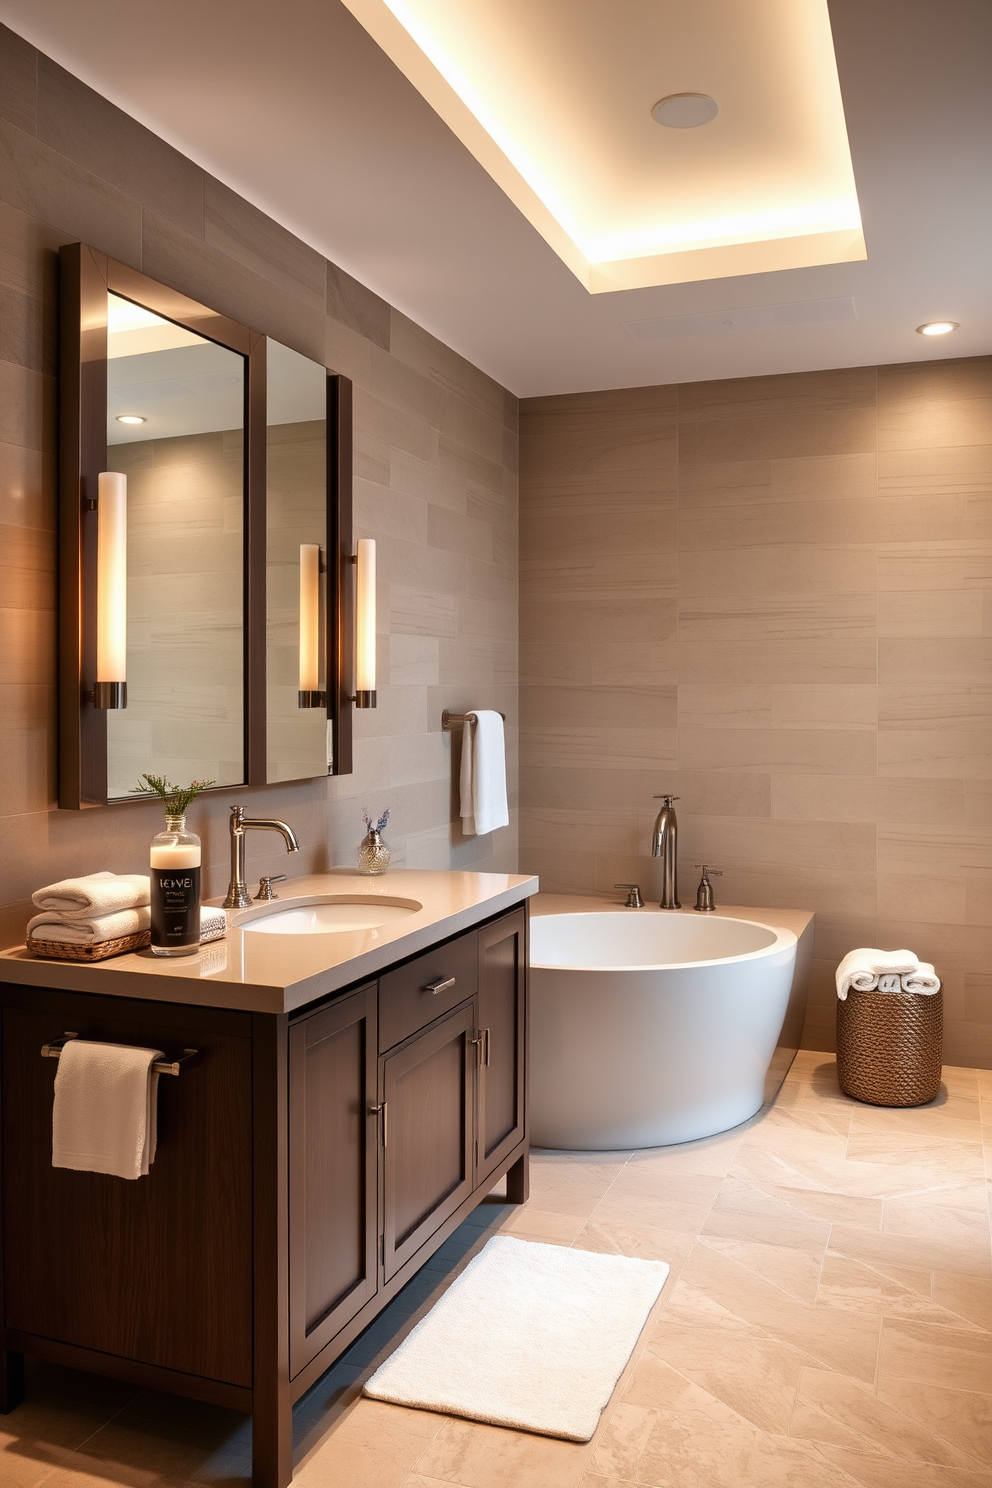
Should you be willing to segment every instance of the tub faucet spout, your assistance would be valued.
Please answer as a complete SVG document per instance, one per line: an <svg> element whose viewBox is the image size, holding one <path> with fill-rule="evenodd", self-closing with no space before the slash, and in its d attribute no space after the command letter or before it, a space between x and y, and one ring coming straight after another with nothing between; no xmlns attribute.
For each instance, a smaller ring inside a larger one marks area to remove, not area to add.
<svg viewBox="0 0 992 1488"><path fill-rule="evenodd" d="M652 837L651 856L662 859L662 895L659 908L668 910L682 908L678 899L677 880L677 821L673 803L679 797L667 795L653 797L664 801L655 822Z"/></svg>

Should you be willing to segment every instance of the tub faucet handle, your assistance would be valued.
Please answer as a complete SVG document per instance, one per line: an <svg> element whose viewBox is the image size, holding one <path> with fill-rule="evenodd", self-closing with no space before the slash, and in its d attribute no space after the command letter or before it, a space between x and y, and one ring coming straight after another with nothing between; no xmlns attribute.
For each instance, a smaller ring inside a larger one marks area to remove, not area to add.
<svg viewBox="0 0 992 1488"><path fill-rule="evenodd" d="M640 888L638 884L623 883L617 883L614 887L618 889L624 889L629 890L625 907L638 909L644 907L644 902L641 896Z"/></svg>
<svg viewBox="0 0 992 1488"><path fill-rule="evenodd" d="M698 863L693 865L702 869L702 876L697 892L695 910L699 912L711 912L716 908L709 876L722 876L722 871L710 867L704 863Z"/></svg>

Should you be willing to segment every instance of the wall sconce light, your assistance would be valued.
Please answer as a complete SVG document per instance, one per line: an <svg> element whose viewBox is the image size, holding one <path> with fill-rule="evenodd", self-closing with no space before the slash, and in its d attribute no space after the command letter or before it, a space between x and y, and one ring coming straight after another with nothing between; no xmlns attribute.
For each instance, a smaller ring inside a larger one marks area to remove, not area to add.
<svg viewBox="0 0 992 1488"><path fill-rule="evenodd" d="M376 545L373 539L360 539L357 544L356 562L356 692L353 700L357 708L376 708Z"/></svg>
<svg viewBox="0 0 992 1488"><path fill-rule="evenodd" d="M127 707L126 660L127 620L127 483L125 474L102 471L98 477L97 522L97 645L96 678L92 699L95 707L101 709L119 709Z"/></svg>
<svg viewBox="0 0 992 1488"><path fill-rule="evenodd" d="M321 594L320 590L321 552L318 544L301 544L300 549L299 659L299 681L298 706L302 709L325 708L328 694L320 686L321 618Z"/></svg>

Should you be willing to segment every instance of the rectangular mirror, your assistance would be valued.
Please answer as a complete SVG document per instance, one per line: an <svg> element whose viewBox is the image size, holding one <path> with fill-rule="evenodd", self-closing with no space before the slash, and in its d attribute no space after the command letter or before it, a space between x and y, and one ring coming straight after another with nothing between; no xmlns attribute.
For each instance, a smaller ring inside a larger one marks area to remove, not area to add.
<svg viewBox="0 0 992 1488"><path fill-rule="evenodd" d="M175 783L212 779L218 789L349 773L355 696L352 534L352 388L348 379L79 242L60 249L59 805L76 810L127 799L142 773L162 774Z"/></svg>
<svg viewBox="0 0 992 1488"><path fill-rule="evenodd" d="M107 712L107 791L109 800L126 796L142 773L149 770L175 781L211 780L222 786L245 783L246 775L244 696L245 357L114 293L107 292L107 469L126 476L127 566L126 643L127 707Z"/></svg>
<svg viewBox="0 0 992 1488"><path fill-rule="evenodd" d="M266 494L266 777L271 782L311 778L333 767L333 743L328 704L335 650L329 564L327 433L328 379L326 368L271 339L266 342L267 401Z"/></svg>

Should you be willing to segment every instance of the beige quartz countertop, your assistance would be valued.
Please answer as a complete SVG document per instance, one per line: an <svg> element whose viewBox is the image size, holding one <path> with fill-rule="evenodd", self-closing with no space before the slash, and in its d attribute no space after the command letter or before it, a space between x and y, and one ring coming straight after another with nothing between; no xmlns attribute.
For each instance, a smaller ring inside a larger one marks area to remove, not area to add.
<svg viewBox="0 0 992 1488"><path fill-rule="evenodd" d="M225 939L204 945L193 957L157 958L148 949L93 964L43 959L30 955L23 945L0 952L0 981L63 990L270 1013L290 1012L376 973L529 898L537 891L538 879L524 875L396 869L373 879L344 869L295 879L279 885L279 900L265 911L291 908L302 900L353 897L416 901L422 909L376 929L296 935L266 934L240 929L230 923L249 912L228 911L229 928Z"/></svg>
<svg viewBox="0 0 992 1488"><path fill-rule="evenodd" d="M623 895L618 893L615 897L569 895L538 893L531 903L531 915L620 911L634 915L643 915L651 912L697 915L691 904L685 904L679 911L661 911L657 902L646 901L641 910L626 909ZM716 917L744 919L773 927L790 930L799 938L814 919L814 912L806 910L718 904L714 912Z"/></svg>

